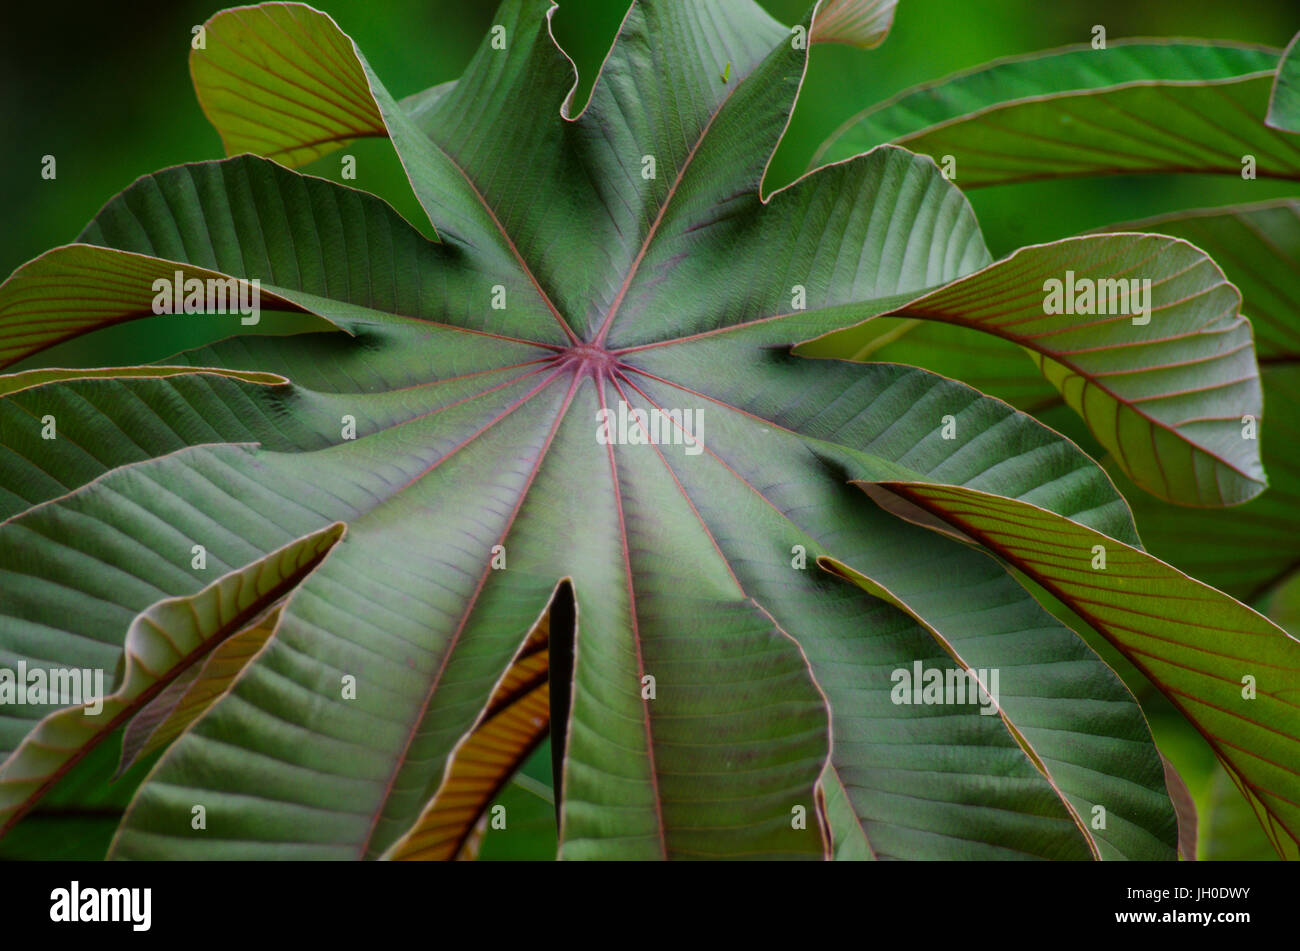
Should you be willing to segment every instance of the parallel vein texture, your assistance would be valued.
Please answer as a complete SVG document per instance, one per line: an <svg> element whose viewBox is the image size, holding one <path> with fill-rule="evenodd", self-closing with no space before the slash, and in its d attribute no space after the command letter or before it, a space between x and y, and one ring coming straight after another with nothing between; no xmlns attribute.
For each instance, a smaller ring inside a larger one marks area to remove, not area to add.
<svg viewBox="0 0 1300 951"><path fill-rule="evenodd" d="M343 535L344 525L337 524L296 541L245 568L227 574L193 596L169 599L155 604L136 618L127 634L122 661L123 670L111 693L97 692L103 685L82 685L82 701L44 717L0 766L0 831L7 831L49 786L88 751L182 673L227 638L255 620L311 573Z"/></svg>
<svg viewBox="0 0 1300 951"><path fill-rule="evenodd" d="M952 156L956 162L956 181L964 188L1073 176L1151 173L1242 173L1244 155L1253 156L1258 176L1300 180L1300 140L1264 123L1279 57L1275 49L1199 41L1127 40L1109 43L1103 51L1084 46L1006 59L911 89L848 120L820 149L816 161L835 161L888 141L937 158Z"/></svg>
<svg viewBox="0 0 1300 951"><path fill-rule="evenodd" d="M449 759L447 776L414 825L391 847L384 857L395 860L446 860L466 857L487 807L535 747L547 736L549 724L549 616L542 619L502 678L475 728L462 739Z"/></svg>
<svg viewBox="0 0 1300 951"><path fill-rule="evenodd" d="M1116 476L1132 507L1148 551L1202 581L1261 609L1294 632L1294 621L1270 612L1265 600L1282 589L1300 565L1300 433L1293 410L1300 398L1300 330L1294 318L1300 310L1300 287L1294 277L1300 270L1300 200L1284 200L1185 212L1114 226L1116 231L1151 231L1183 238L1208 252L1242 293L1254 336L1264 397L1263 414L1253 427L1268 475L1270 488L1222 519L1212 510L1173 508L1141 492L1131 490L1122 475ZM1252 433L1248 421L1241 431Z"/></svg>
<svg viewBox="0 0 1300 951"><path fill-rule="evenodd" d="M971 534L1028 573L1110 638L1194 723L1265 814L1265 830L1284 857L1300 857L1300 806L1290 793L1300 765L1294 741L1298 733L1297 654L1300 642L1254 612L1242 612L1233 600L1145 554L1056 515L1010 500L958 488L891 483L887 486ZM1090 567L1094 544L1107 547L1106 569L1098 572ZM1172 616L1167 606L1175 598L1187 607ZM1110 586L1097 583L1103 573L1118 580Z"/></svg>

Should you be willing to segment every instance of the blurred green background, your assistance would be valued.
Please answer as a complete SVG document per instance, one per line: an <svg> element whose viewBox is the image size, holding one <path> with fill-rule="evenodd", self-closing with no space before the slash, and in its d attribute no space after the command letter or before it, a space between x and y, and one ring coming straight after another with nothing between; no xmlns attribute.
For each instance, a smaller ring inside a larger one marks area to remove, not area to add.
<svg viewBox="0 0 1300 951"><path fill-rule="evenodd" d="M0 151L0 273L5 274L52 246L71 241L107 200L139 176L176 163L222 157L220 141L198 107L187 71L192 28L226 5L218 0L141 0L129 3L10 4L0 16L0 127L6 147ZM818 46L789 132L768 174L767 191L799 176L824 138L849 116L910 86L1002 57L1089 41L1093 24L1105 25L1108 38L1171 36L1227 39L1282 48L1300 25L1299 0L1237 0L1233 4L1148 0L901 0L893 32L883 48L870 52ZM1208 176L1143 176L1046 182L974 191L970 197L995 255L1110 223L1181 209L1262 200L1289 194L1287 183ZM354 38L390 91L400 97L458 76L492 22L495 0L315 0ZM503 795L511 820L510 836L487 834L481 856L551 858L555 848L548 747L542 747ZM625 0L564 0L553 22L558 39L578 65L582 103L627 6ZM386 140L355 142L344 151L357 157L357 179L348 183L384 196L416 226L429 230ZM1200 800L1212 778L1208 749L1164 703L1147 708L1162 749L1174 758ZM103 813L69 854L82 857L101 855L132 781L104 794ZM0 857L51 853L35 817L9 839ZM59 354L53 362L111 363L111 344L100 335ZM158 357L204 341L179 336L196 330L144 325L133 333L157 334ZM789 24L803 16L810 0L759 0L775 17ZM339 180L338 153L322 159L304 171ZM55 181L40 178L42 156L51 154L59 163ZM1123 670L1123 661L1103 648L1107 660ZM59 787L72 797L75 775Z"/></svg>

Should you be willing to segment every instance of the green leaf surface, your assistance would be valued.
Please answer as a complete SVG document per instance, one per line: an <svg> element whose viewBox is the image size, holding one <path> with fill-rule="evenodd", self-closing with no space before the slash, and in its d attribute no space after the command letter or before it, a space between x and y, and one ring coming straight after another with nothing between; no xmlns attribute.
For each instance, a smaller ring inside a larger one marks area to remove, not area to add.
<svg viewBox="0 0 1300 951"><path fill-rule="evenodd" d="M1153 846L1150 831L1163 806L1164 787L1145 776L1147 804L1139 806L1132 789L1135 777L1126 777L1108 788L1098 783L1092 767L1085 766L1079 750L1089 749L1093 763L1108 762L1107 773L1120 777L1134 745L1119 734L1105 709L1111 703L1119 711L1127 701L1125 691L1111 684L1100 663L1062 629L1031 636L1025 631L1017 631L1018 650L1025 652L1017 664L1009 654L989 645L987 632L980 630L967 640L967 626L950 621L942 630L928 623L921 609L874 580L827 557L822 566L910 614L952 658L960 670L975 682L983 713L996 714L1046 782L1054 789L1095 857L1111 859L1136 856ZM1099 831L1093 822L1095 806L1122 800L1147 815L1124 814ZM1081 710L1091 702L1098 704L1089 718ZM1140 737L1141 729L1130 723L1131 738Z"/></svg>
<svg viewBox="0 0 1300 951"><path fill-rule="evenodd" d="M942 519L1007 559L1075 611L1133 662L1199 730L1258 807L1261 821L1279 853L1292 859L1300 853L1300 809L1288 794L1300 764L1300 699L1295 688L1300 670L1300 641L1230 598L1135 548L1070 519L1025 503L961 487L887 482L884 487Z"/></svg>
<svg viewBox="0 0 1300 951"><path fill-rule="evenodd" d="M1300 141L1265 125L1264 119L1279 55L1275 49L1199 41L1123 40L1100 50L1082 46L1006 59L911 89L846 121L819 150L815 162L834 162L884 143L898 144L941 161L948 155L955 159L955 181L965 189L1051 178L1140 173L1193 173L1242 174L1244 155L1254 156L1258 176L1300 180Z"/></svg>
<svg viewBox="0 0 1300 951"><path fill-rule="evenodd" d="M828 767L822 781L825 811L834 847L834 859L838 861L872 861L876 858L866 837L866 833L843 784L834 768Z"/></svg>
<svg viewBox="0 0 1300 951"><path fill-rule="evenodd" d="M1074 238L1025 248L979 272L889 312L888 317L930 320L983 331L1023 348L1045 377L1139 486L1161 498L1189 505L1212 506L1236 504L1257 495L1266 484L1257 441L1242 439L1236 423L1244 415L1260 416L1262 399L1249 322L1240 315L1241 295L1209 257L1187 242L1155 235L1122 234ZM860 359L880 353L880 339L870 323L832 333L800 348L805 354ZM985 363L984 372L1003 376L1001 360L994 371Z"/></svg>
<svg viewBox="0 0 1300 951"><path fill-rule="evenodd" d="M114 782L109 782L119 757L121 729L93 748L64 774L49 791L0 841L0 861L66 859L76 861L103 861L125 809L156 757L148 757Z"/></svg>
<svg viewBox="0 0 1300 951"><path fill-rule="evenodd" d="M144 758L165 747L221 697L250 660L272 635L279 618L281 608L272 609L257 622L223 641L197 665L192 665L176 678L128 722L123 736L121 760L114 778L121 776Z"/></svg>
<svg viewBox="0 0 1300 951"><path fill-rule="evenodd" d="M77 336L123 322L155 315L156 280L173 284L189 280L227 282L227 275L204 268L158 258L147 252L133 253L78 244L53 249L17 269L0 288L0 369ZM252 318L232 313L173 315L174 319L194 318L229 323L231 336L241 332L241 326L252 326ZM227 299L252 299L253 287L245 280L235 280ZM294 311L300 308L270 291L262 301L272 308ZM93 242L94 238L84 233L81 240Z"/></svg>
<svg viewBox="0 0 1300 951"><path fill-rule="evenodd" d="M284 597L321 563L327 553L342 537L345 527L340 523L298 540L239 570L220 577L196 594L158 601L131 623L111 695L105 687L104 669L72 669L73 680L57 676L58 668L47 667L44 680L52 694L56 683L68 683L73 701L50 695L40 698L33 713L37 716L52 706L61 707L40 719L0 764L0 831L7 831L62 774L188 667ZM4 734L32 715L20 710L16 713L5 712ZM38 658L24 659L21 664L31 663L33 671L40 668ZM18 690L38 681L16 684Z"/></svg>
<svg viewBox="0 0 1300 951"><path fill-rule="evenodd" d="M1278 67L1268 106L1267 122L1270 126L1290 133L1300 133L1300 51L1300 32L1292 39L1287 48Z"/></svg>
<svg viewBox="0 0 1300 951"><path fill-rule="evenodd" d="M629 13L583 111L570 110L571 66L550 38L548 3L509 0L463 77L394 106L329 18L296 4L266 4L209 20L206 56L232 75L194 71L201 97L226 139L291 162L375 128L376 108L442 240L429 242L381 201L247 154L148 175L109 203L74 247L101 264L140 257L249 281L344 332L238 337L169 358L166 365L274 374L291 382L273 387L213 373L55 381L0 398L0 579L0 650L20 657L114 659L135 617L340 521L349 535L284 604L277 628L218 698L169 745L133 799L111 850L114 858L378 858L406 839L437 799L558 587L572 588L575 608L571 693L557 717L558 852L564 858L1175 858L1178 829L1159 756L1139 707L1116 675L988 554L864 497L852 482L922 482L964 487L1039 508L1136 546L1132 517L1107 474L1073 444L997 399L920 368L795 357L792 345L928 299L991 263L968 203L930 160L889 146L822 170L765 197L759 183L797 100L808 49L748 0L638 3ZM1001 717L961 699L939 704L896 702L895 675L919 665L945 674L999 670ZM106 301L87 329L138 311L140 273ZM1155 240L1148 266L1173 278L1185 246ZM311 68L310 97L284 88ZM221 87L240 91L228 109L211 108ZM1103 831L1088 820L1098 803L1113 817ZM56 416L58 438L42 439L39 420ZM207 569L192 567L192 545L205 547ZM192 828L193 805L205 805L206 829ZM311 105L324 132L310 141ZM312 62L340 57L323 76Z"/></svg>
<svg viewBox="0 0 1300 951"><path fill-rule="evenodd" d="M1191 210L1111 225L1096 232L1148 232L1181 238L1207 253L1242 294L1244 313L1249 316L1254 334L1255 347L1261 365L1276 363L1300 353L1300 327L1296 327L1295 314L1300 311L1300 289L1293 277L1300 269L1300 199L1289 198L1244 205Z"/></svg>
<svg viewBox="0 0 1300 951"><path fill-rule="evenodd" d="M247 152L263 155L295 168L361 137L391 135L416 196L432 219L439 204L439 177L454 172L454 163L421 134L402 107L390 96L352 42L328 15L300 3L268 3L222 11L203 25L206 37L203 49L191 49L190 66L199 103L220 134L229 155Z"/></svg>
<svg viewBox="0 0 1300 951"><path fill-rule="evenodd" d="M1295 516L1300 503L1300 429L1291 410L1300 400L1300 336L1295 319L1300 310L1300 291L1294 276L1300 272L1300 201L1288 200L1180 213L1114 226L1118 231L1147 230L1172 235L1191 242L1209 253L1244 296L1243 312L1249 314L1260 365L1264 397L1263 414L1253 427L1271 487L1223 519L1213 512L1171 507L1132 489L1112 459L1108 463L1133 508L1148 551L1235 597L1265 609L1259 600L1293 575L1300 560L1300 523ZM1250 421L1238 419L1238 433L1248 434L1253 430ZM1277 621L1292 631L1299 628L1267 611Z"/></svg>

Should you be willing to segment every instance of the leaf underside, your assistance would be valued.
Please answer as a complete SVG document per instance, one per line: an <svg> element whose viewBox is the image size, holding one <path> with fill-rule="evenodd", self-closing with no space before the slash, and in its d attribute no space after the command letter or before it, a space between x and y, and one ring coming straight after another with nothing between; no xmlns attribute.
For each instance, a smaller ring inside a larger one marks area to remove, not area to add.
<svg viewBox="0 0 1300 951"><path fill-rule="evenodd" d="M275 632L163 755L132 802L112 847L113 858L374 858L429 846L457 855L486 792L464 786L477 756L492 759L497 780L536 734L488 735L504 709L528 711L540 693L494 711L537 644L538 619L567 579L577 618L561 770L560 855L566 858L1174 858L1178 830L1162 767L1141 711L1119 678L984 551L899 517L862 494L852 482L929 484L991 494L1140 550L1127 506L1104 471L1072 444L1004 403L919 368L796 358L789 346L898 309L991 263L969 205L929 159L881 147L762 198L759 185L802 83L807 51L750 2L640 3L630 11L584 111L571 110L572 67L550 38L547 3L509 0L498 13L506 48L486 40L460 81L398 104L328 17L299 4L265 4L217 15L192 63L201 101L228 144L299 164L357 135L388 134L440 239L430 243L379 199L247 155L145 176L106 205L73 247L86 306L55 299L46 262L0 286L0 330L37 353L43 315L69 313L79 329L138 316L140 286L111 280L120 268L256 279L281 310L327 319L340 333L233 338L165 361L209 372L152 378L70 379L25 388L0 399L0 582L0 661L113 667L127 626L163 598L193 597L214 573L230 573L340 522L348 536L283 602ZM973 703L896 703L895 674L917 664L947 673L999 670L998 716ZM32 720L0 707L0 752L17 749ZM459 794L471 797L451 839L438 827ZM337 67L297 84L307 63L325 58ZM212 371L275 373L286 385ZM1284 741L1251 735L1257 757ZM43 440L40 421L52 414L59 436ZM206 829L191 827L194 804L205 805ZM207 568L191 566L192 545L205 547Z"/></svg>

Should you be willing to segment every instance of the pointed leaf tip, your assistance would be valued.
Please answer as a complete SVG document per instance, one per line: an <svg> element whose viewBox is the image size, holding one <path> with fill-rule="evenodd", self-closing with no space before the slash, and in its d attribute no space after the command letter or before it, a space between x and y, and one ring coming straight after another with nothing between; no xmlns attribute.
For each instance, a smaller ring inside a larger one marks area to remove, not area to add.
<svg viewBox="0 0 1300 951"><path fill-rule="evenodd" d="M875 48L884 42L892 26L898 0L826 0L819 9L814 22L811 38L813 43L837 43L864 49Z"/></svg>

